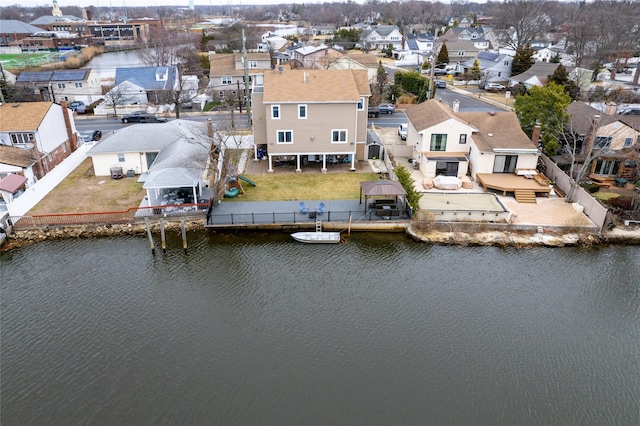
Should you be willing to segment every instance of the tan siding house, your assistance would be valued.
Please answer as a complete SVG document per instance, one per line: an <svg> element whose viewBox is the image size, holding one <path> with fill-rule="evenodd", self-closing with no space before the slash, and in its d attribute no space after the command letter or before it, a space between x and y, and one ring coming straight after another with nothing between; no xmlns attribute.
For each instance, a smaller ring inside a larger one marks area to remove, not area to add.
<svg viewBox="0 0 640 426"><path fill-rule="evenodd" d="M265 73L264 92L254 92L252 100L253 112L254 139L257 146L256 152L260 151L268 158L269 164L268 171L274 173L273 165L283 161L294 161L297 173L303 171L302 166L310 162L321 162L323 172L332 164L349 162L355 171L355 161L362 159L357 157L356 153L365 151L356 147L366 144L366 133L368 100L371 95L366 70L285 70L281 72Z"/></svg>

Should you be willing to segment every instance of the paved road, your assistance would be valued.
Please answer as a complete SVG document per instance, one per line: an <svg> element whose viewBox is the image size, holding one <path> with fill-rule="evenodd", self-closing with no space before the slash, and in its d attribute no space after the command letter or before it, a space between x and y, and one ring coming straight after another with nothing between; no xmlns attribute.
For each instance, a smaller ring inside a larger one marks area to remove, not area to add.
<svg viewBox="0 0 640 426"><path fill-rule="evenodd" d="M75 123L78 131L97 129L102 131L104 135L125 127L138 124L131 123L127 124L122 123L121 119L108 118L100 116L83 116L81 115L76 117ZM205 114L191 113L194 115L181 115L181 119L196 121L205 121L210 118L216 125L230 126L230 115L226 113L219 113ZM242 114L234 113L234 125L238 128L248 128L246 113ZM173 120L173 117L168 120ZM146 125L143 123L140 125Z"/></svg>

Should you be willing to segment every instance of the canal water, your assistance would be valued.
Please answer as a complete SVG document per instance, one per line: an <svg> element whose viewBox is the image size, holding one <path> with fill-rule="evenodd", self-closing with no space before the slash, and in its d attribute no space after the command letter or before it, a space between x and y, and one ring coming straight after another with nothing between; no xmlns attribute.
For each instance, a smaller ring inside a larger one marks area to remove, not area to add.
<svg viewBox="0 0 640 426"><path fill-rule="evenodd" d="M303 245L285 235L191 236L185 253L178 235L170 236L168 253L151 255L147 239L132 237L44 242L0 255L1 287L1 416L3 425L100 424L261 424L394 425L398 424L487 425L544 424L632 425L640 424L640 249L633 247L511 249L507 248L435 246L413 242L398 234L355 234L341 245Z"/></svg>
<svg viewBox="0 0 640 426"><path fill-rule="evenodd" d="M83 68L90 68L94 69L102 80L115 78L116 68L129 67L142 67L146 65L140 60L136 50L128 50L124 51L106 52L91 59Z"/></svg>

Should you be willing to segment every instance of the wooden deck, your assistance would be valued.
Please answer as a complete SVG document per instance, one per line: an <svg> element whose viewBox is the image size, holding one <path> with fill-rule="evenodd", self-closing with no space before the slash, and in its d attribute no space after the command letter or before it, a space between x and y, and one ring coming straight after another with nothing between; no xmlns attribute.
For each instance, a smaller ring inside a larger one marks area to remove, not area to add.
<svg viewBox="0 0 640 426"><path fill-rule="evenodd" d="M515 197L518 202L536 203L535 198L538 194L548 197L551 189L548 185L542 185L535 179L522 176L518 176L514 174L501 174L477 173L476 178L485 191L490 188L501 192L504 197L509 192L513 192Z"/></svg>

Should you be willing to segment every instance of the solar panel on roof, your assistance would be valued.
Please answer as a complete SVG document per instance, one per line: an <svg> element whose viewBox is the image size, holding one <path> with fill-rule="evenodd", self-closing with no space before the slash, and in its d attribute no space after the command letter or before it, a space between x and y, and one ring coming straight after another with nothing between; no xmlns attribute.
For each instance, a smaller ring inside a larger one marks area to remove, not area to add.
<svg viewBox="0 0 640 426"><path fill-rule="evenodd" d="M20 73L20 74L16 80L18 82L44 81L49 81L53 73L54 72L24 72Z"/></svg>
<svg viewBox="0 0 640 426"><path fill-rule="evenodd" d="M52 81L65 81L80 80L84 80L85 75L87 70L65 70L63 71L57 71L53 73Z"/></svg>

